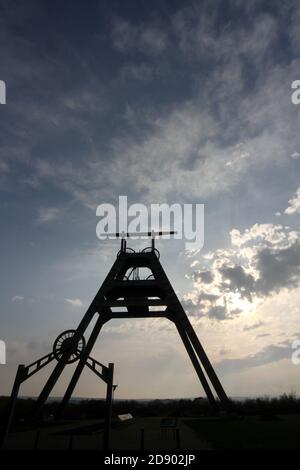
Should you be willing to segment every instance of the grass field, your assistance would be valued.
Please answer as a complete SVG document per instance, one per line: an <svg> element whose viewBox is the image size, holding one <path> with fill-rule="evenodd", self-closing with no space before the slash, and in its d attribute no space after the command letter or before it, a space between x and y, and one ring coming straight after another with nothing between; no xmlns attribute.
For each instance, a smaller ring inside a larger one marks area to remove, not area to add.
<svg viewBox="0 0 300 470"><path fill-rule="evenodd" d="M214 449L300 449L300 415L285 415L266 420L257 416L249 417L242 419L228 419L215 420L209 419L185 419L184 423L194 431L198 437L203 439L211 444Z"/></svg>

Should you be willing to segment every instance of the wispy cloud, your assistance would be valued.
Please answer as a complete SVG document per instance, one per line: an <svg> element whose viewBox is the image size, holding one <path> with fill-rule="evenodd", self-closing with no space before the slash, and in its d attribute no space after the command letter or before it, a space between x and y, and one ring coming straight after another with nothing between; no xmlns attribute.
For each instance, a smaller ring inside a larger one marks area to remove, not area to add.
<svg viewBox="0 0 300 470"><path fill-rule="evenodd" d="M54 207L49 207L47 208L40 208L38 212L38 215L36 221L37 224L40 225L51 222L60 218L64 212L65 210L64 208Z"/></svg>
<svg viewBox="0 0 300 470"><path fill-rule="evenodd" d="M112 41L114 46L118 51L125 52L128 54L133 54L137 51L145 55L156 55L166 51L169 44L169 39L168 35L159 24L146 24L138 26L132 24L123 18L119 17L113 20L112 27Z"/></svg>
<svg viewBox="0 0 300 470"><path fill-rule="evenodd" d="M65 302L72 306L73 307L81 307L83 306L83 302L79 299L77 299L65 298Z"/></svg>
<svg viewBox="0 0 300 470"><path fill-rule="evenodd" d="M300 153L298 152L294 152L291 154L291 158L295 160L300 160Z"/></svg>
<svg viewBox="0 0 300 470"><path fill-rule="evenodd" d="M256 322L252 324L244 326L243 330L246 331L250 331L258 328L264 325L265 324L261 321L257 321L259 322Z"/></svg>
<svg viewBox="0 0 300 470"><path fill-rule="evenodd" d="M14 302L21 302L25 300L25 297L24 296L16 295L12 297L11 301Z"/></svg>
<svg viewBox="0 0 300 470"><path fill-rule="evenodd" d="M113 200L116 194L129 194L136 199L153 200L205 198L227 191L239 184L246 175L249 179L267 163L282 165L290 153L289 148L296 147L297 123L294 118L294 109L287 98L287 89L281 85L298 71L297 60L282 65L269 50L277 43L279 23L272 14L259 14L253 27L238 23L222 29L216 35L215 18L206 3L202 6L187 6L171 16L166 26L151 20L142 26L133 25L127 20L118 16L112 23L112 39L114 47L123 55L133 54L131 60L117 70L113 81L106 88L106 94L118 97L113 87L119 85L118 73L125 87L130 85L132 79L149 80L156 65L153 53L164 54L164 62L168 68L167 77L156 77L157 89L178 70L174 57L192 76L192 95L187 96L176 94L172 100L136 104L135 108L138 118L138 131L123 132L115 125L103 150L99 144L93 123L103 115L103 90L96 87L94 77L84 87L58 91L63 108L53 112L51 129L54 136L73 128L89 142L84 158L60 159L31 158L29 148L27 154L28 163L34 173L30 181L48 180L91 209L104 199ZM34 103L35 109L27 108L30 119L35 118L35 129L39 124L41 115L50 116L51 112L45 113L41 103ZM256 71L255 83L250 86L246 79L248 69L244 60L245 54ZM205 67L206 74L204 78L202 63L205 57L214 62L214 67ZM149 58L142 63L136 59L137 50L141 50ZM82 115L91 111L89 131ZM51 62L45 69L53 73ZM244 14L250 14L246 6ZM124 66L127 78L124 82ZM48 134L43 128L42 135Z"/></svg>
<svg viewBox="0 0 300 470"><path fill-rule="evenodd" d="M222 371L222 374L237 373L243 370L251 368L257 367L286 359L290 359L293 351L291 345L291 341L287 341L277 344L272 344L264 348L258 352L241 358L231 359L225 359L219 362L216 366L217 370Z"/></svg>

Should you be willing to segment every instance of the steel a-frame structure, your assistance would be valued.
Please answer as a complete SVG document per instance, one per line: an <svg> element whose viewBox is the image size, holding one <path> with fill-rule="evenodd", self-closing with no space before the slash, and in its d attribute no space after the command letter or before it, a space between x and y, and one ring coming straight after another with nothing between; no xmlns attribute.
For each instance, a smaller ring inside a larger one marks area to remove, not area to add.
<svg viewBox="0 0 300 470"><path fill-rule="evenodd" d="M231 402L227 396L189 320L159 260L159 253L155 246L153 237L151 246L137 252L127 247L126 239L122 238L120 250L115 261L103 283L81 321L71 340L75 348L93 319L97 315L96 321L88 340L78 359L78 363L58 410L57 415L62 413L70 398L85 366L103 325L111 319L160 317L168 319L174 323L188 354L207 397L214 411L219 412L219 404L214 396L217 396L222 407L227 411L231 411ZM44 387L36 402L34 413L38 415L68 361L68 351L57 364ZM141 268L147 268L152 273L145 279L140 279L138 275L133 275Z"/></svg>

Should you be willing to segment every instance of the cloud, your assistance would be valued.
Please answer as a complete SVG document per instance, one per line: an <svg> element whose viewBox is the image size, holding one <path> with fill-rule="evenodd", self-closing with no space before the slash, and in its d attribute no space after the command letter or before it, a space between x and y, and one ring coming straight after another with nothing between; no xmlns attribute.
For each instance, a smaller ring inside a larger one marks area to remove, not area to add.
<svg viewBox="0 0 300 470"><path fill-rule="evenodd" d="M31 339L25 340L22 337L17 340L9 340L7 343L7 356L11 362L19 363L27 361L32 362L33 358L41 357L49 352L49 338L44 340L29 340Z"/></svg>
<svg viewBox="0 0 300 470"><path fill-rule="evenodd" d="M145 55L155 55L160 54L165 51L168 45L168 37L164 30L158 25L152 24L137 26L120 17L114 19L112 26L112 39L113 45L119 52L134 53L138 51Z"/></svg>
<svg viewBox="0 0 300 470"><path fill-rule="evenodd" d="M183 295L183 304L190 315L199 316L204 316L218 320L232 319L243 312L252 311L268 297L284 289L290 290L300 285L300 232L281 225L267 224L255 224L243 232L236 229L231 230L231 247L227 249L218 249L202 256L202 263L209 264L210 268L201 269L201 262L200 268L193 271L190 277L193 282L193 290ZM261 325L260 321L257 325L251 325L248 329Z"/></svg>
<svg viewBox="0 0 300 470"><path fill-rule="evenodd" d="M14 302L21 302L26 299L25 298L24 296L16 295L12 297L11 301Z"/></svg>
<svg viewBox="0 0 300 470"><path fill-rule="evenodd" d="M141 22L137 12L126 11L126 18L116 18L109 32L108 10L103 16L104 28L95 33L91 27L81 42L71 30L63 37L48 19L45 31L46 42L37 43L36 34L44 24L34 8L25 6L5 24L5 15L1 15L1 66L8 74L12 104L3 110L5 117L1 123L1 176L14 194L10 201L24 209L32 209L32 204L46 206L42 213L36 212L41 224L54 222L64 215L57 210L63 200L79 201L75 208L83 230L69 241L58 261L54 246L45 256L61 266L59 273L63 282L79 283L84 291L89 290L91 277L97 287L101 274L109 268L116 246L100 245L94 250L81 243L96 219L84 209L91 209L103 202L114 202L119 194L128 194L130 202L205 202L206 206L207 245L214 249L206 258L198 254L190 278L193 288L183 301L195 326L201 316L202 333L214 356L214 344L231 344L231 354L247 356L262 322L280 335L292 329L297 320L296 300L292 316L289 292L298 282L297 234L290 229L276 224L252 224L262 220L267 209L272 218L277 206L284 210L287 205L286 191L294 186L299 146L299 112L290 102L290 82L297 76L300 65L299 56L291 54L291 48L299 51L299 20L292 7L287 8L278 1L272 3L272 11L260 2L229 2L224 19L224 2L206 0L158 10L158 16L144 14ZM180 265L173 263L177 249L166 247L165 259L181 292L184 287ZM235 221L230 244L222 250L216 250L231 220ZM273 306L255 309L282 288L282 295L274 297ZM124 324L113 327L126 339L130 327ZM144 321L139 328L159 329L161 324ZM81 299L67 299L65 305L75 309ZM24 8L31 8L36 16L37 29L33 17L23 15ZM39 263L39 250L31 250L35 263ZM206 327L205 317L216 321L211 329ZM274 196L285 198L285 205L274 201ZM97 25L103 19L95 16ZM91 293L79 294L83 299ZM161 20L164 11L168 19ZM53 293L56 299L62 295Z"/></svg>
<svg viewBox="0 0 300 470"><path fill-rule="evenodd" d="M300 153L296 152L294 152L291 154L291 158L295 160L300 160Z"/></svg>
<svg viewBox="0 0 300 470"><path fill-rule="evenodd" d="M225 291L236 291L240 293L241 297L245 297L251 302L252 298L251 295L254 286L255 280L252 274L247 274L243 268L240 265L228 266L225 265L219 269L219 273L221 274L222 278L223 286L222 286Z"/></svg>
<svg viewBox="0 0 300 470"><path fill-rule="evenodd" d="M215 305L210 307L207 313L208 317L211 318L219 320L225 320L226 318L227 310L225 305Z"/></svg>
<svg viewBox="0 0 300 470"><path fill-rule="evenodd" d="M289 206L285 209L284 213L290 215L297 213L300 213L300 187L299 187L296 192L296 194L287 202L289 202Z"/></svg>
<svg viewBox="0 0 300 470"><path fill-rule="evenodd" d="M283 65L272 52L278 46L280 22L274 14L263 14L239 3L231 8L249 20L255 11L255 21L234 22L219 28L219 13L223 9L220 2L212 12L208 1L200 4L189 5L171 13L167 21L162 24L156 19L150 18L139 25L117 16L111 23L111 38L116 69L105 86L93 72L79 52L70 51L64 42L61 48L61 55L54 62L33 55L34 49L26 43L22 45L8 33L9 57L14 58L14 73L19 81L23 73L31 82L39 83L42 90L49 90L48 99L34 100L16 111L30 126L27 137L18 135L12 118L10 127L14 138L8 154L15 161L25 162L32 176L24 180L36 188L49 181L88 208L94 208L102 201L111 202L117 194L128 194L137 201L180 200L206 198L236 187L246 175L248 181L267 164L274 166L281 164L296 146L298 124L283 85L299 69L299 60L289 61ZM77 157L61 152L60 135L72 129L86 141L86 149ZM65 77L65 51L75 56L72 87L54 86L56 76ZM110 105L117 108L131 130L118 125L112 126L99 137L98 122L104 127L110 120ZM33 153L37 135L41 147L48 149L47 142L55 142L54 149L42 158L39 152ZM132 80L142 86L131 95ZM149 82L153 82L153 90L148 90ZM120 54L125 54L125 59L120 60ZM167 88L167 93L156 93ZM156 73L163 68L165 74ZM124 101L124 95L131 98ZM32 68L31 63L39 64Z"/></svg>
<svg viewBox="0 0 300 470"><path fill-rule="evenodd" d="M36 220L36 224L40 225L51 222L60 218L64 211L64 209L56 207L50 207L46 208L40 208L38 212L38 216Z"/></svg>
<svg viewBox="0 0 300 470"><path fill-rule="evenodd" d="M247 325L243 327L243 331L250 331L254 329L256 329L264 325L264 322L260 321L257 322L251 325Z"/></svg>
<svg viewBox="0 0 300 470"><path fill-rule="evenodd" d="M266 247L258 252L255 260L257 269L259 273L259 278L256 282L254 287L257 294L267 295L276 292L285 287L290 289L299 285L300 277L300 234L299 232L298 239L289 246L284 248L279 247L273 248Z"/></svg>
<svg viewBox="0 0 300 470"><path fill-rule="evenodd" d="M281 343L268 345L256 354L251 354L241 358L231 359L225 359L221 361L216 364L216 369L223 374L237 373L242 371L246 369L253 368L280 361L286 359L291 359L292 352L291 341L286 341Z"/></svg>
<svg viewBox="0 0 300 470"><path fill-rule="evenodd" d="M79 299L75 299L65 298L65 302L69 304L73 307L81 307L83 306L83 302Z"/></svg>
<svg viewBox="0 0 300 470"><path fill-rule="evenodd" d="M114 200L117 194L131 194L133 198L151 201L165 201L173 198L200 197L228 189L251 164L251 159L244 159L240 157L244 150L234 145L226 146L216 141L220 129L216 121L209 113L199 110L198 104L187 103L177 107L166 115L145 118L140 123L140 129L149 125L148 130L137 139L134 135L121 136L115 135L112 140L109 153L105 155L105 166L100 158L90 158L83 166L62 162L58 166L49 161L39 160L35 162L35 169L39 179L51 181L65 191L70 192L75 200L79 200L86 206L92 208L97 206L101 200ZM234 169L224 166L229 156L234 163ZM189 181L188 189L185 181Z"/></svg>
<svg viewBox="0 0 300 470"><path fill-rule="evenodd" d="M246 229L243 233L236 229L232 229L230 232L231 241L234 246L240 247L245 244L254 240L263 241L271 245L275 245L279 243L284 241L286 237L286 233L281 225L267 224L259 224L255 223L250 229Z"/></svg>
<svg viewBox="0 0 300 470"><path fill-rule="evenodd" d="M213 275L209 270L205 270L203 271L198 271L195 273L194 274L194 279L196 279L201 282L210 284L213 280ZM191 265L191 267L194 267L199 264L199 261L194 261Z"/></svg>
<svg viewBox="0 0 300 470"><path fill-rule="evenodd" d="M276 20L272 15L255 13L256 20L255 23L249 21L249 24L241 22L233 22L223 26L218 35L216 35L216 25L218 21L218 13L222 6L220 1L212 11L208 2L202 2L201 7L194 4L178 11L173 18L173 33L178 37L178 49L193 62L205 58L213 57L223 63L228 60L231 63L237 59L240 54L245 54L255 61L260 62L264 57L269 47L276 38L278 31L278 26ZM237 14L242 13L250 18L254 12L251 13L239 3L233 7ZM228 73L225 67L225 73Z"/></svg>
<svg viewBox="0 0 300 470"><path fill-rule="evenodd" d="M8 173L9 171L9 167L7 163L8 162L0 161L0 174L3 173Z"/></svg>

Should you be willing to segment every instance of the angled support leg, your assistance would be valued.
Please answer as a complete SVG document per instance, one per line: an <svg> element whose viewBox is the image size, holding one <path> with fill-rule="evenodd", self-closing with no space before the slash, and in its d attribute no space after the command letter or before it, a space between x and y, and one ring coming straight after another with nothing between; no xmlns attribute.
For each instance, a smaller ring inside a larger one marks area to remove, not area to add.
<svg viewBox="0 0 300 470"><path fill-rule="evenodd" d="M168 278L156 256L154 254L151 261L151 268L156 280L159 281L165 293L165 299L169 310L173 312L177 323L178 321L183 327L202 365L222 404L228 411L232 411L232 405L215 372L198 338L181 304Z"/></svg>
<svg viewBox="0 0 300 470"><path fill-rule="evenodd" d="M188 337L184 329L179 322L175 322L176 327L185 347L193 365L199 379L208 399L211 406L214 412L218 413L219 409L217 403L203 372L201 366L195 353Z"/></svg>
<svg viewBox="0 0 300 470"><path fill-rule="evenodd" d="M55 367L46 383L37 400L33 409L32 413L34 417L38 416L43 406L50 394L66 365L70 356L70 352L66 351L62 356ZM93 317L92 310L89 309L88 314L84 317L76 331L76 332L73 338L74 345L78 340L78 339L83 333L89 324Z"/></svg>
<svg viewBox="0 0 300 470"><path fill-rule="evenodd" d="M185 313L182 319L185 329L190 341L192 344L212 384L220 400L220 401L227 411L232 411L232 405L227 395L212 366L192 326L189 320Z"/></svg>
<svg viewBox="0 0 300 470"><path fill-rule="evenodd" d="M91 334L87 344L79 361L62 401L60 404L56 413L56 417L60 417L69 401L76 386L83 369L86 364L89 357L91 351L96 341L101 329L103 325L106 321L99 314L99 316Z"/></svg>
<svg viewBox="0 0 300 470"><path fill-rule="evenodd" d="M117 258L106 278L93 300L79 325L73 338L74 344L85 331L90 323L94 315L101 307L108 283L114 278L119 270L122 263L120 257ZM66 353L61 358L50 376L36 402L33 413L37 417L51 392L64 369L68 361L70 354ZM82 362L80 362L76 371L83 367ZM73 382L76 384L79 376L77 371L75 372L77 378L76 383L74 378ZM64 399L64 403L68 402L67 396L69 392L66 395L66 399Z"/></svg>

